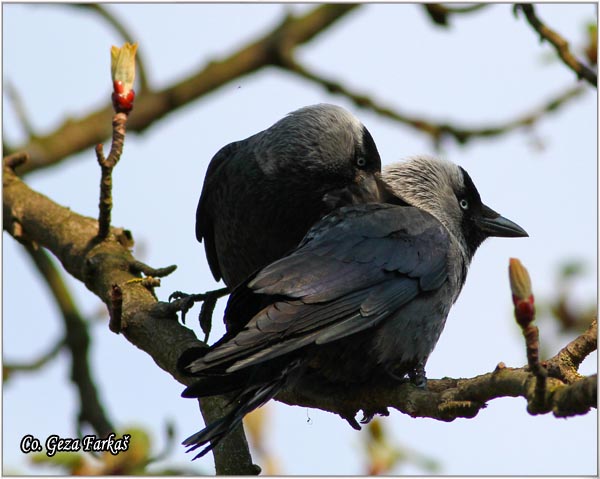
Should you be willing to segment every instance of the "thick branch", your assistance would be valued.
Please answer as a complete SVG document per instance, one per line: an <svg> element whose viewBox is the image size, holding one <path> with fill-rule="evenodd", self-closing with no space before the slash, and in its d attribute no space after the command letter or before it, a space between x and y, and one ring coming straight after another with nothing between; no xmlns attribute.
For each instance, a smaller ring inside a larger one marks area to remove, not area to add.
<svg viewBox="0 0 600 479"><path fill-rule="evenodd" d="M97 220L79 215L32 190L22 182L5 162L3 170L3 228L22 242L31 241L50 250L72 276L81 281L111 309L112 284L120 285L123 295L122 332L130 342L150 355L157 364L185 386L191 384L194 379L181 376L176 368L177 358L189 347L202 345L192 331L180 325L168 304L158 303L151 291L138 282L130 281L137 278L132 272L131 264L137 264L129 249L132 243L129 232L112 227L106 240L98 242L96 236L98 225ZM252 464L244 434L237 434L227 440L228 444L214 453L217 472L233 475L256 474L256 467ZM221 398L210 398L201 402L202 412L207 423L222 417L227 402ZM12 161L18 163L19 156L15 156Z"/></svg>
<svg viewBox="0 0 600 479"><path fill-rule="evenodd" d="M157 364L183 384L189 385L195 379L181 376L176 367L177 360L184 350L201 344L192 332L175 321L172 304L157 303L152 293L137 282L127 282L133 278L130 266L134 260L126 244L119 241L124 232L113 229L106 240L100 244L94 244L97 224L94 220L80 216L33 191L20 181L10 168L5 167L3 176L4 194L4 227L11 233L19 229L22 238L28 238L51 250L71 274L85 283L88 288L109 305L111 284L119 284L123 292L123 333L129 341L152 356ZM289 404L319 408L350 418L361 409L366 412L381 411L388 407L393 407L414 417L428 417L449 422L458 417L473 417L492 399L505 396L526 398L530 404L535 395L535 376L526 368L509 369L500 364L494 372L468 379L429 380L428 390L417 389L410 384L366 386L353 390L334 391L329 395L314 399L303 391L287 391L279 395L277 399ZM557 416L581 414L596 406L597 377L593 376L568 384L554 377L548 377L543 404L548 409L534 411L540 413L552 412ZM236 471L228 470L229 474L251 473L257 471L244 453L243 445L232 454L223 458L219 447L215 452L215 459L226 464L221 467L237 467ZM226 407L224 400L218 398L213 401L202 401L203 414L208 422L221 417ZM571 344L588 344L589 340L581 339Z"/></svg>
<svg viewBox="0 0 600 479"><path fill-rule="evenodd" d="M501 365L493 372L468 379L454 379L428 380L428 390L419 389L408 383L400 385L381 385L374 389L370 387L353 390L338 390L316 400L311 396L298 391L287 391L279 395L276 399L287 404L318 408L338 414L344 418L353 417L359 410L368 411L380 411L389 406L413 417L427 417L444 421L452 421L457 418L472 418L493 399L501 397L524 397L530 405L535 399L536 377L526 368L507 368ZM544 403L549 406L543 411L537 409L535 414L553 412L558 418L587 412L591 408L596 406L597 376L590 376L568 386L554 378L548 378Z"/></svg>
<svg viewBox="0 0 600 479"><path fill-rule="evenodd" d="M514 7L522 10L525 15L528 22L540 36L540 40L546 40L552 44L563 63L568 66L571 70L577 74L578 79L584 79L593 86L597 88L597 75L593 70L583 63L578 60L570 51L568 42L559 34L544 24L537 16L533 4L518 4Z"/></svg>
<svg viewBox="0 0 600 479"><path fill-rule="evenodd" d="M129 132L141 132L157 121L179 108L225 85L230 81L254 72L264 67L277 64L276 46L279 41L291 45L300 45L309 41L360 4L332 4L319 6L301 17L287 17L273 30L261 38L222 60L209 63L197 73L165 89L154 92L141 92L136 99L135 111L130 116L128 126ZM111 135L110 120L113 112L112 105L107 106L83 118L67 120L59 129L49 135L32 139L29 143L11 149L28 151L32 159L19 170L20 174L50 166L71 155L101 143ZM5 145L5 154L12 150Z"/></svg>
<svg viewBox="0 0 600 479"><path fill-rule="evenodd" d="M566 417L585 414L589 411L589 406L597 407L597 374L584 378L568 387L560 389L555 394L554 399L553 414L557 417Z"/></svg>

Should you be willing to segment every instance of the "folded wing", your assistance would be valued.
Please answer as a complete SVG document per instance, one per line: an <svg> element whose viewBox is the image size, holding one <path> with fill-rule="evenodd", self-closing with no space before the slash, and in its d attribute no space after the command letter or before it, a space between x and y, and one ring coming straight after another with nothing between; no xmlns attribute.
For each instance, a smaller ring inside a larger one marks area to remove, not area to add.
<svg viewBox="0 0 600 479"><path fill-rule="evenodd" d="M365 204L338 209L315 225L294 252L266 267L236 289L230 297L225 319L236 326L201 357L191 362L185 369L192 374L205 375L231 373L291 353L311 344L325 344L376 326L418 295L438 289L447 279L447 249L449 243L446 230L434 217L417 208L377 204Z"/></svg>

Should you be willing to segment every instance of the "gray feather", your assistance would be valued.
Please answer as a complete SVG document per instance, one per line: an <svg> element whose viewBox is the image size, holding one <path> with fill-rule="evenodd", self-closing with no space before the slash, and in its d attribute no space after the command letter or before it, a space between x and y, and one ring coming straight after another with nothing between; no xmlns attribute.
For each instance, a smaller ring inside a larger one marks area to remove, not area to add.
<svg viewBox="0 0 600 479"><path fill-rule="evenodd" d="M213 394L220 389L229 393L236 382L240 382L239 404L224 418L185 441L194 448L212 441L217 442L242 420L243 415L273 397L285 386L317 399L357 385L385 383L408 374L420 385L425 384L424 367L443 330L447 316L464 283L471 258L482 241L489 236L524 236L524 230L484 205L468 174L449 162L427 158L419 158L386 168L384 178L401 201L393 204L367 203L341 207L316 222L293 251L257 271L232 292L225 314L226 323L236 326L206 351L193 353L186 369L200 377L199 385L188 388L189 394ZM335 205L348 197L363 197L343 190L331 195L330 201Z"/></svg>

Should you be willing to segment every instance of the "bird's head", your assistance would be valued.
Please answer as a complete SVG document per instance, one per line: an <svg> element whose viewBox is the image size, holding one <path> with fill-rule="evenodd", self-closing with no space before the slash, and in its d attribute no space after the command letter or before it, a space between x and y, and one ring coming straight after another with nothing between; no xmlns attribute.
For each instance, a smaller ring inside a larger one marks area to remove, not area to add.
<svg viewBox="0 0 600 479"><path fill-rule="evenodd" d="M445 160L423 156L410 159L404 162L396 163L385 167L382 175L385 182L389 184L397 195L410 204L426 211L438 219L457 240L469 259L485 239L492 236L501 237L528 237L527 232L515 223L502 216L481 202L479 193L467 172L461 167Z"/></svg>
<svg viewBox="0 0 600 479"><path fill-rule="evenodd" d="M381 160L373 138L367 129L354 115L339 106L328 104L317 104L294 111L263 132L260 141L260 146L263 156L261 160L263 169L267 172L276 171L278 175L283 174L292 181L297 180L321 188L321 193L353 183L359 184L381 171Z"/></svg>

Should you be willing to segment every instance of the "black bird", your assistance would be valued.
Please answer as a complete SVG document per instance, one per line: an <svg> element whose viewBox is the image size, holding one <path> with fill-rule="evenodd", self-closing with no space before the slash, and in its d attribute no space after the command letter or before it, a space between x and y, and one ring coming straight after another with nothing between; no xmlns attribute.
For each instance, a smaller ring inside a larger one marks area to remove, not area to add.
<svg viewBox="0 0 600 479"><path fill-rule="evenodd" d="M243 416L272 398L285 387L320 397L333 389L404 379L407 374L417 386L426 387L425 364L443 329L447 316L465 281L468 267L477 248L488 236L517 237L528 236L523 229L483 204L476 188L465 170L449 162L427 157L420 157L385 168L383 178L409 206L374 203L345 206L334 211L316 223L294 251L257 272L234 290L228 301L225 318L233 325L222 339L209 348L187 350L179 360L180 369L200 379L184 391L183 397L200 397L228 393L233 393L232 408L228 414L184 441L190 451L205 446L196 457L204 455L241 422Z"/></svg>
<svg viewBox="0 0 600 479"><path fill-rule="evenodd" d="M220 150L210 161L196 213L196 237L204 246L211 272L217 281L222 278L231 289L256 271L284 255L297 245L314 223L331 210L331 203L321 201L326 194L347 188L354 189L361 201L381 201L379 176L381 165L380 157L373 139L362 123L345 109L330 104L319 104L294 111L267 129L244 140L231 143Z"/></svg>

